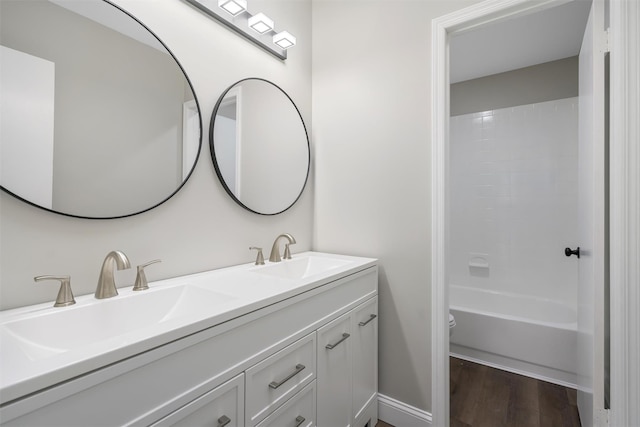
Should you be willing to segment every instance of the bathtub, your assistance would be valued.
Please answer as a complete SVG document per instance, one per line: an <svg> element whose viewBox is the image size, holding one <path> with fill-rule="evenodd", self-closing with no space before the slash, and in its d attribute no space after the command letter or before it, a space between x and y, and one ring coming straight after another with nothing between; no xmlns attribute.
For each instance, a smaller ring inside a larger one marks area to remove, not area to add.
<svg viewBox="0 0 640 427"><path fill-rule="evenodd" d="M456 323L450 342L450 351L453 356L573 388L576 388L577 326L577 313L575 308L555 301L539 298L501 293L454 285L450 285L450 312L454 315Z"/></svg>

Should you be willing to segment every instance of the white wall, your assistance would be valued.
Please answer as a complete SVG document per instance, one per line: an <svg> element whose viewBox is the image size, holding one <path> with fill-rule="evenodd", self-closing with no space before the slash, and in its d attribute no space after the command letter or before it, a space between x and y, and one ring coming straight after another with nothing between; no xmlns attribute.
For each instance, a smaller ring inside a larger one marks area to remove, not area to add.
<svg viewBox="0 0 640 427"><path fill-rule="evenodd" d="M578 101L575 97L558 100L455 116L451 118L451 246L450 283L493 291L548 298L576 307L577 283L577 259L564 257L563 248L577 246L578 186ZM483 260L487 262L488 268L474 266Z"/></svg>
<svg viewBox="0 0 640 427"><path fill-rule="evenodd" d="M313 140L315 145L316 189L315 249L380 258L380 309L379 392L426 411L431 411L430 231L430 49L431 19L478 2L453 0L394 0L342 1L315 0L313 4Z"/></svg>
<svg viewBox="0 0 640 427"><path fill-rule="evenodd" d="M289 53L289 58L283 62L233 33L184 1L166 0L142 1L134 0L116 0L118 4L138 18L157 34L180 60L194 87L202 113L204 138L200 158L191 179L177 195L156 209L133 217L114 220L83 220L56 215L30 206L2 192L0 196L0 308L4 309L56 299L57 287L54 283L33 283L33 277L42 274L70 274L75 295L94 293L101 263L109 250L122 249L129 257L133 266L158 257L163 261L146 270L150 281L251 261L256 256L247 249L253 244L267 248L279 233L291 232L299 243L291 248L296 252L311 249L313 210L313 183L309 185L299 202L284 214L272 217L259 216L243 209L230 199L217 179L210 157L208 138L210 115L219 96L230 85L243 78L256 76L269 79L287 91L298 106L308 124L311 116L311 2L304 0L278 0L252 1L250 7L261 10L276 21L277 28L285 28L297 36L298 44ZM135 267L116 274L118 286L131 286L135 278Z"/></svg>

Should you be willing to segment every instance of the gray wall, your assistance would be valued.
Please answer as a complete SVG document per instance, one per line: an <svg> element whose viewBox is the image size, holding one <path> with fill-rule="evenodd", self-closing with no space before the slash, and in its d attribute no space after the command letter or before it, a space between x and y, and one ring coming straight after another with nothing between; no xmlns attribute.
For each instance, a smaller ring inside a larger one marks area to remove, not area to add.
<svg viewBox="0 0 640 427"><path fill-rule="evenodd" d="M254 76L269 79L287 91L298 106L305 120L311 121L311 0L284 0L252 1L251 5L274 19L281 26L297 36L299 44L290 51L288 60L283 62L235 34L184 1L164 0L149 2L134 0L116 0L117 4L137 17L159 36L180 60L194 86L201 107L204 137L201 155L192 177L178 194L156 209L133 217L114 220L83 220L56 215L30 206L4 193L0 192L0 308L5 309L34 303L54 301L58 290L54 283L33 283L33 277L42 274L70 274L75 295L94 293L100 267L105 255L112 249L122 249L130 258L133 268L116 274L118 286L131 286L135 279L135 265L160 257L163 262L145 270L150 281L252 261L256 256L247 249L253 245L268 247L279 233L288 232L294 235L298 243L291 248L295 252L311 249L313 210L313 182L308 186L299 202L290 210L279 216L260 216L244 210L229 198L217 178L211 161L208 144L209 120L217 99L228 86L243 78Z"/></svg>
<svg viewBox="0 0 640 427"><path fill-rule="evenodd" d="M575 56L528 67L453 84L450 87L450 107L452 116L476 112L536 103L578 96L578 57Z"/></svg>
<svg viewBox="0 0 640 427"><path fill-rule="evenodd" d="M315 0L313 6L313 137L315 146L316 182L315 248L324 251L377 257L380 261L379 392L426 411L431 411L431 382L430 187L431 19L478 2L454 0L399 0L331 1Z"/></svg>

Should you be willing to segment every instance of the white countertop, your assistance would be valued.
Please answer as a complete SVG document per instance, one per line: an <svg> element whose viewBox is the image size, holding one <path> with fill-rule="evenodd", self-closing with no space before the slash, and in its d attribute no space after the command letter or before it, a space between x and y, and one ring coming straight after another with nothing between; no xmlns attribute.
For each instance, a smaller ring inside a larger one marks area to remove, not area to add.
<svg viewBox="0 0 640 427"><path fill-rule="evenodd" d="M92 294L77 297L75 305L55 309L52 302L19 308L0 312L0 405L110 364L141 353L196 332L206 329L308 291L354 273L376 265L376 259L311 252L293 254L293 260L284 260L280 263L267 262L265 266L256 266L251 263L148 283L151 289L134 293L131 288L118 288L119 296L98 301ZM185 298L178 312L163 313L160 306L154 314L155 301L160 295L164 301ZM313 258L319 261L336 262L325 269L300 271L301 258ZM37 342L29 341L28 336L20 332L23 327L33 330L42 328L49 328ZM97 328L89 322L69 322L76 314L80 320L86 318L87 313L104 328ZM142 298L151 303L149 310L136 314L135 310ZM84 334L92 338L78 346L74 334ZM63 328L58 328L56 313L63 313L65 319ZM207 300L199 297L199 292L216 298L215 304L208 304ZM119 312L129 324L118 325ZM120 327L124 332L115 334L108 332ZM109 310L110 303L120 311ZM86 330L95 327L95 333Z"/></svg>

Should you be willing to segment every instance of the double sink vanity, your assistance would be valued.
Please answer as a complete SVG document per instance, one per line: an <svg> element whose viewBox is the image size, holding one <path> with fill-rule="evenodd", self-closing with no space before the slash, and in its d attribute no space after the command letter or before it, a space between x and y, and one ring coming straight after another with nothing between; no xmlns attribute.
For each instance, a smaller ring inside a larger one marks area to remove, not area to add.
<svg viewBox="0 0 640 427"><path fill-rule="evenodd" d="M377 421L377 263L375 259L307 252L286 260L258 265L252 263L149 283L149 289L139 293L123 287L115 298L97 299L92 295L79 296L74 305L55 308L49 303L0 312L0 422L4 425L52 425L79 426L152 425L275 426L373 427Z"/></svg>
<svg viewBox="0 0 640 427"><path fill-rule="evenodd" d="M294 255L290 260L289 244L295 243L290 235L278 236L272 255L264 265L261 250L257 262L148 283L140 270L134 288L117 288L113 282L113 268L128 268L129 260L118 250L107 255L95 294L73 298L68 276L39 276L36 281L52 279L61 280L61 291L54 302L0 312L0 425L17 426L170 426L374 427L377 421L377 275L376 259L309 252ZM73 218L104 220L140 215L170 200L192 175L202 148L202 116L194 88L175 55L141 20L109 1L86 0L78 2L0 0L1 72L15 79L2 84L13 89L0 99L11 119L1 123L11 137L2 138L3 166L0 190L36 208ZM260 216L282 214L298 201L307 183L312 154L303 118L293 100L282 88L263 78L245 78L231 85L221 94L211 116L209 139L210 156L223 189L235 203ZM24 94L33 94L36 86L40 108L24 108ZM282 260L276 243L281 236L289 239ZM133 160L131 156L113 156L113 153L142 153ZM48 28L35 38L33 28ZM144 239L144 235L131 235L131 239ZM189 2L177 7L194 8ZM37 128L38 134L24 133Z"/></svg>

